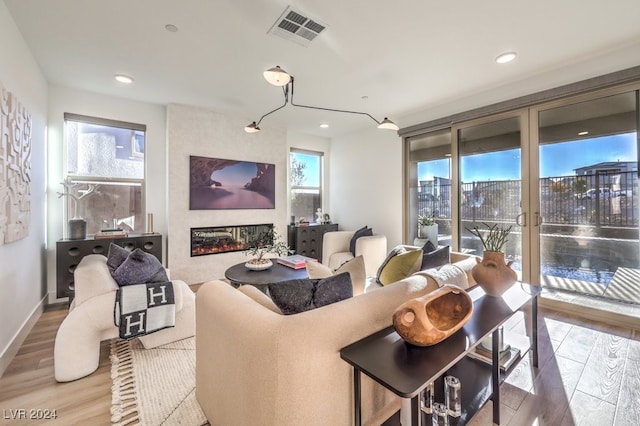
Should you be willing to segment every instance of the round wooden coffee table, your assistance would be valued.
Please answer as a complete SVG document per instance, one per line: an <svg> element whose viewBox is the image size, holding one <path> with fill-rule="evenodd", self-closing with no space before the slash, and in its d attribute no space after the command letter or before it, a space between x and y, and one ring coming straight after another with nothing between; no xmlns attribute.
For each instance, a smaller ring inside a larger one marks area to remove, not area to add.
<svg viewBox="0 0 640 426"><path fill-rule="evenodd" d="M276 263L274 258L273 266L266 270L256 271L251 270L245 267L245 262L237 264L229 268L225 272L225 277L235 286L247 285L252 285L257 287L263 291L266 290L266 286L269 284L296 279L301 279L308 278L307 268L295 269Z"/></svg>

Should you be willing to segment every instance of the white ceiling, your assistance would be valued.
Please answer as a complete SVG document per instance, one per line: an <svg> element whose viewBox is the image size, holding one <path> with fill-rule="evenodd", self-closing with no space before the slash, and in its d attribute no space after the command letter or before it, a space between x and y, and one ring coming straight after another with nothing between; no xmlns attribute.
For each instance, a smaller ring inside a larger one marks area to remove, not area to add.
<svg viewBox="0 0 640 426"><path fill-rule="evenodd" d="M261 75L264 70L277 64L295 76L296 103L368 112L379 120L387 116L403 127L451 113L611 72L640 65L640 0L546 0L530 1L496 0L484 1L386 0L4 0L49 83L158 104L179 103L204 107L252 121L284 102L281 90L268 84ZM264 119L260 127L266 132L271 125L283 125L294 131L331 136L376 125L367 117L302 109L289 106ZM328 25L326 30L306 48L267 33L288 5ZM497 65L493 58L505 51L518 51L518 59L508 65ZM114 81L113 76L119 72L133 76L136 82L128 87ZM166 23L179 27L176 33L165 30ZM320 122L330 123L330 129L319 129Z"/></svg>

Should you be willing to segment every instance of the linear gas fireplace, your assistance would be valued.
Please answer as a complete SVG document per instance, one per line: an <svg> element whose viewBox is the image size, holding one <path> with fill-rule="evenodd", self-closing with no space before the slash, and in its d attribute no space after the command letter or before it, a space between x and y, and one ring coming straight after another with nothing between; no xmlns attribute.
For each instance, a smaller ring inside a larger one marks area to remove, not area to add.
<svg viewBox="0 0 640 426"><path fill-rule="evenodd" d="M242 225L218 227L209 227L191 228L191 257L205 255L247 250L249 247L249 242L258 240L263 235L267 235L273 230L273 224L259 224L257 225Z"/></svg>

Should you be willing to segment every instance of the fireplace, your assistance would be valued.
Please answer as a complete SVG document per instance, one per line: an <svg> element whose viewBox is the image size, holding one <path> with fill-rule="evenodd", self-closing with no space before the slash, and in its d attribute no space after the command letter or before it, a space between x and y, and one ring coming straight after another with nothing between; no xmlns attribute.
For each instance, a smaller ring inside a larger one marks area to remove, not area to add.
<svg viewBox="0 0 640 426"><path fill-rule="evenodd" d="M273 224L260 224L256 225L240 225L217 227L207 227L191 228L191 257L205 255L248 250L249 246L248 242L255 240L261 235L270 232L273 228Z"/></svg>

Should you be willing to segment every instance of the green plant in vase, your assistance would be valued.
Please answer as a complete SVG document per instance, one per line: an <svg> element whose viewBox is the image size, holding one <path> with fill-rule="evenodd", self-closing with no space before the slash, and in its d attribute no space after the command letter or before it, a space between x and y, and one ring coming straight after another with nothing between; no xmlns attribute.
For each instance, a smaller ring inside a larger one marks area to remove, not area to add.
<svg viewBox="0 0 640 426"><path fill-rule="evenodd" d="M422 215L418 217L418 234L419 238L425 238L429 240L436 246L438 245L438 237L437 239L438 231L438 227L434 216L422 216Z"/></svg>
<svg viewBox="0 0 640 426"><path fill-rule="evenodd" d="M512 230L512 225L505 228L499 226L498 224L490 225L486 223L482 223L486 229L482 230L476 226L471 229L465 228L471 233L479 238L484 248L483 259L477 258L477 263L472 270L472 275L474 279L485 291L485 293L491 296L499 297L513 285L517 280L517 273L510 268L513 261L505 262L505 254L503 251L504 247L508 241L508 237Z"/></svg>
<svg viewBox="0 0 640 426"><path fill-rule="evenodd" d="M276 232L274 226L268 230L259 234L256 238L248 242L249 247L245 253L245 255L252 256L252 259L245 263L245 266L250 269L257 270L267 269L273 265L272 261L265 255L272 254L279 256L284 256L289 254L292 252L287 244L283 241L281 239L280 235Z"/></svg>

